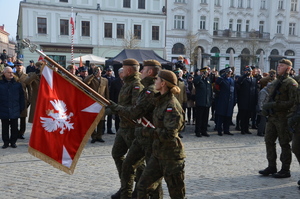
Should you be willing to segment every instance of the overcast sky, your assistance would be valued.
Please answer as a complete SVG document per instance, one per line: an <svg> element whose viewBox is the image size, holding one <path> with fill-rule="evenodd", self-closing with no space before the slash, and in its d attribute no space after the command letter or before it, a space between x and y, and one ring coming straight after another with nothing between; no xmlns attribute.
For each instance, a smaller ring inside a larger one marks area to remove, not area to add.
<svg viewBox="0 0 300 199"><path fill-rule="evenodd" d="M0 16L0 23L1 27L4 23L5 27L5 31L9 33L9 38L14 38L14 40L15 40L17 28L17 23L19 7L19 2L22 0L0 0L1 9Z"/></svg>

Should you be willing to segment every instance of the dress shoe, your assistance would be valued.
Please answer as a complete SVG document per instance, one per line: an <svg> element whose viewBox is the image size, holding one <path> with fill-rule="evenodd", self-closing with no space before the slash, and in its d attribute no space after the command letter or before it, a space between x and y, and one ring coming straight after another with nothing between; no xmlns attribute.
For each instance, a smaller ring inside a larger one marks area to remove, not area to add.
<svg viewBox="0 0 300 199"><path fill-rule="evenodd" d="M277 178L286 178L291 177L290 171L281 170L278 172L273 174L272 177Z"/></svg>
<svg viewBox="0 0 300 199"><path fill-rule="evenodd" d="M108 134L115 134L112 130L108 130L107 133Z"/></svg>
<svg viewBox="0 0 300 199"><path fill-rule="evenodd" d="M300 179L297 183L300 187Z"/></svg>
<svg viewBox="0 0 300 199"><path fill-rule="evenodd" d="M96 140L96 141L101 142L106 142L101 138L97 139Z"/></svg>
<svg viewBox="0 0 300 199"><path fill-rule="evenodd" d="M110 197L112 198L110 199L120 199L121 195L121 191L120 190L118 191Z"/></svg>
<svg viewBox="0 0 300 199"><path fill-rule="evenodd" d="M223 136L222 132L218 132L219 137L220 136Z"/></svg>
<svg viewBox="0 0 300 199"><path fill-rule="evenodd" d="M196 133L197 138L198 137L202 137L200 133Z"/></svg>
<svg viewBox="0 0 300 199"><path fill-rule="evenodd" d="M245 131L246 134L253 134L249 131Z"/></svg>
<svg viewBox="0 0 300 199"><path fill-rule="evenodd" d="M229 132L224 132L224 134L231 135L235 135Z"/></svg>
<svg viewBox="0 0 300 199"><path fill-rule="evenodd" d="M241 134L244 134L242 135L247 134L243 131L241 131Z"/></svg>
<svg viewBox="0 0 300 199"><path fill-rule="evenodd" d="M23 135L19 135L18 139L25 139Z"/></svg>
<svg viewBox="0 0 300 199"><path fill-rule="evenodd" d="M91 142L91 143L95 143L96 141L96 139L92 139Z"/></svg>
<svg viewBox="0 0 300 199"><path fill-rule="evenodd" d="M2 147L2 149L4 149L8 148L9 145L8 144L4 144Z"/></svg>
<svg viewBox="0 0 300 199"><path fill-rule="evenodd" d="M202 133L201 135L206 137L210 137L211 136L207 133Z"/></svg>
<svg viewBox="0 0 300 199"><path fill-rule="evenodd" d="M277 171L278 170L274 167L267 167L266 169L258 171L260 172L258 173L264 176L267 176L271 174L275 174Z"/></svg>
<svg viewBox="0 0 300 199"><path fill-rule="evenodd" d="M263 137L264 135L260 133L257 133L257 136L259 136Z"/></svg>
<svg viewBox="0 0 300 199"><path fill-rule="evenodd" d="M236 126L235 130L240 131L241 130L239 126Z"/></svg>
<svg viewBox="0 0 300 199"><path fill-rule="evenodd" d="M183 138L183 137L179 132L178 137Z"/></svg>
<svg viewBox="0 0 300 199"><path fill-rule="evenodd" d="M17 146L18 145L14 144L9 145L13 148L17 148Z"/></svg>
<svg viewBox="0 0 300 199"><path fill-rule="evenodd" d="M188 120L187 125L190 125L192 123L189 121Z"/></svg>
<svg viewBox="0 0 300 199"><path fill-rule="evenodd" d="M256 125L252 125L252 129L257 129L257 126Z"/></svg>

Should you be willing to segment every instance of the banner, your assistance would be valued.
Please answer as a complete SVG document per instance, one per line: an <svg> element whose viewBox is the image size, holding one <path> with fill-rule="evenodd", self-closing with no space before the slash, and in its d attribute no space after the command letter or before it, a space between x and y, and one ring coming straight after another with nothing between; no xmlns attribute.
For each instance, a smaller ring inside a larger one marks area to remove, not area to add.
<svg viewBox="0 0 300 199"><path fill-rule="evenodd" d="M69 174L73 174L76 165L81 153L91 134L100 120L104 113L104 105L94 100L83 91L64 78L57 72L46 66L42 71L37 102L31 136L30 137L28 152L55 167Z"/></svg>

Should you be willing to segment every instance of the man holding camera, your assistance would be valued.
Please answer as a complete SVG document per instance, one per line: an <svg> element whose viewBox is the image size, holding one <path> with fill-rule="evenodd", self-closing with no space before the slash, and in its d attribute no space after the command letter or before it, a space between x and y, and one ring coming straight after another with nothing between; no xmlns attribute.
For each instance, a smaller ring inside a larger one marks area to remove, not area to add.
<svg viewBox="0 0 300 199"><path fill-rule="evenodd" d="M268 121L266 126L265 137L266 150L267 154L268 166L266 169L259 171L259 174L266 176L271 174L275 178L286 178L290 177L290 166L292 158L290 141L292 140L292 133L288 130L287 115L291 113L291 109L295 103L298 84L293 78L289 77L289 73L292 68L292 61L285 59L279 61L277 71L278 76L276 80L271 83L269 101L263 105L262 115L268 116ZM280 161L282 162L281 170L277 173L276 158L277 160L276 147L276 142L277 138L278 138L281 149Z"/></svg>

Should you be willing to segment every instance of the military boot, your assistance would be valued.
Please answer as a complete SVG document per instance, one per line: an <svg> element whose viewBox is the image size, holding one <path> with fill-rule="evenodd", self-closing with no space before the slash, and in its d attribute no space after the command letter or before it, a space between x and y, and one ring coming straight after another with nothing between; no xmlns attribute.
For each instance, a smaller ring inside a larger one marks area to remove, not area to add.
<svg viewBox="0 0 300 199"><path fill-rule="evenodd" d="M120 199L121 195L121 190L118 190L116 193L111 196L111 199Z"/></svg>
<svg viewBox="0 0 300 199"><path fill-rule="evenodd" d="M279 172L273 174L272 177L277 178L287 178L291 177L290 171L284 170L281 169Z"/></svg>
<svg viewBox="0 0 300 199"><path fill-rule="evenodd" d="M275 174L277 172L277 168L275 167L267 167L266 169L258 171L260 172L258 173L264 176L267 176L271 174Z"/></svg>

